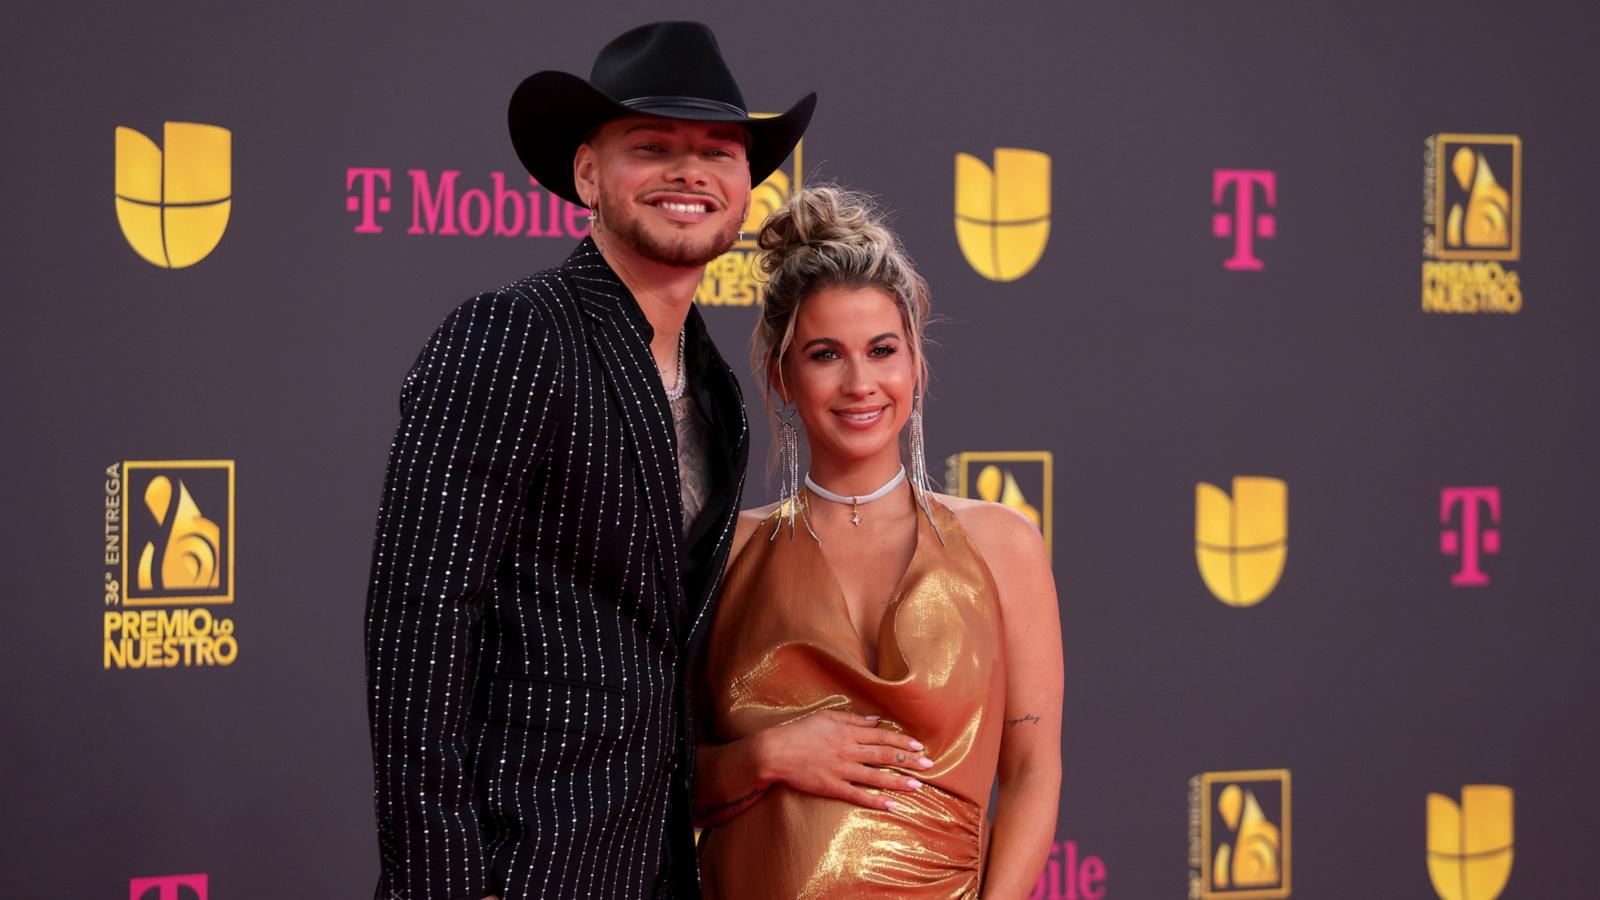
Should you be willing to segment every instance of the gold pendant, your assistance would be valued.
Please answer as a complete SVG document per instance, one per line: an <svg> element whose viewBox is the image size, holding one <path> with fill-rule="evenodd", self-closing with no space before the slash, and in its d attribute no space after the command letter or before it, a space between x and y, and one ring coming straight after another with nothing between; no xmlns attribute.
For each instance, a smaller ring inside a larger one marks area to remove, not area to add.
<svg viewBox="0 0 1600 900"><path fill-rule="evenodd" d="M852 497L851 516L851 525L859 527L861 521L857 502L856 498Z"/></svg>

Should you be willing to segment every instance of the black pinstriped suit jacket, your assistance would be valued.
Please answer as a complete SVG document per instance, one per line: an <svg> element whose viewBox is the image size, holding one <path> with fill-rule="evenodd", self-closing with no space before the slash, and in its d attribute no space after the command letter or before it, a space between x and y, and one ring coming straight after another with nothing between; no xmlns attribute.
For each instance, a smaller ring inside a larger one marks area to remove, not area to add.
<svg viewBox="0 0 1600 900"><path fill-rule="evenodd" d="M378 896L420 900L471 898L699 896L690 820L694 726L681 677L705 631L732 535L747 457L747 426L736 378L710 342L697 309L688 316L686 358L694 394L711 430L715 491L684 538L673 420L649 348L652 331L640 308L588 239L561 266L466 302L446 319L419 355L402 388L402 419L390 453L369 583L365 646L381 864Z"/></svg>

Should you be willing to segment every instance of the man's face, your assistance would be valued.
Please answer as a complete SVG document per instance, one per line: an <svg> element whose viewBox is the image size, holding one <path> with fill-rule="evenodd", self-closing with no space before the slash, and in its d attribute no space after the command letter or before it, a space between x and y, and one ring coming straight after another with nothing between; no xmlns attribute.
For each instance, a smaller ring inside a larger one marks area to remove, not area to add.
<svg viewBox="0 0 1600 900"><path fill-rule="evenodd" d="M606 123L576 152L574 180L581 196L592 204L598 200L602 234L625 244L639 256L667 266L702 267L732 247L744 219L751 189L745 130L737 124L691 122L636 115Z"/></svg>

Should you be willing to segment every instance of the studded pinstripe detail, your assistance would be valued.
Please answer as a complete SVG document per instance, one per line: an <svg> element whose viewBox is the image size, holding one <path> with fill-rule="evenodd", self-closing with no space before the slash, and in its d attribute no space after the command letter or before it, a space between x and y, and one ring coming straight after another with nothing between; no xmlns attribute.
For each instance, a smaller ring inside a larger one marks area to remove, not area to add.
<svg viewBox="0 0 1600 900"><path fill-rule="evenodd" d="M470 300L452 312L424 347L406 378L376 527L365 636L381 865L380 896L417 900L555 897L652 897L670 875L674 897L695 890L683 788L692 780L692 727L682 723L684 664L698 645L732 534L748 436L735 378L713 349L704 377L717 387L733 486L709 509L704 540L685 545L672 417L649 353L650 327L590 241L584 241L564 265ZM692 560L705 575L688 596L681 574ZM697 313L689 325L706 342Z"/></svg>

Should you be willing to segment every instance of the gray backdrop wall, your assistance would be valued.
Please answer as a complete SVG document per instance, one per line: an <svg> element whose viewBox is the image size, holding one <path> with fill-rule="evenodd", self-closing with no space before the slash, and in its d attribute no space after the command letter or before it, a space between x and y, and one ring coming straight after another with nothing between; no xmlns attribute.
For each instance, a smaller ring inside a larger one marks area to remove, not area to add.
<svg viewBox="0 0 1600 900"><path fill-rule="evenodd" d="M1060 841L1036 897L1406 897L1593 897L1600 721L1595 706L1596 325L1596 15L1591 4L1185 2L680 4L95 4L13 9L0 58L7 94L4 365L6 598L3 893L20 898L367 897L377 870L361 662L363 586L400 377L438 320L464 298L562 260L584 224L526 181L504 131L510 89L536 68L586 72L602 41L643 20L679 15L712 22L754 108L773 109L814 88L822 100L792 180L836 180L878 193L931 282L942 314L929 420L931 465L961 487L1047 511L1068 653ZM741 358L756 314L736 256L714 270L704 309L726 354ZM969 154L961 192L968 254L957 237L957 154ZM1222 847L1247 861L1216 872ZM756 477L747 504L773 495Z"/></svg>

